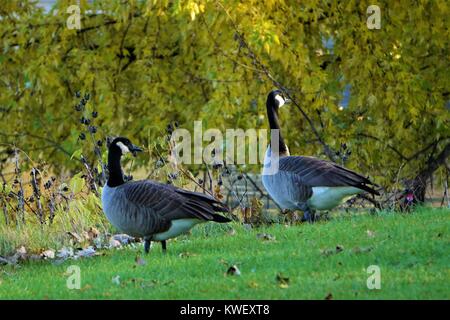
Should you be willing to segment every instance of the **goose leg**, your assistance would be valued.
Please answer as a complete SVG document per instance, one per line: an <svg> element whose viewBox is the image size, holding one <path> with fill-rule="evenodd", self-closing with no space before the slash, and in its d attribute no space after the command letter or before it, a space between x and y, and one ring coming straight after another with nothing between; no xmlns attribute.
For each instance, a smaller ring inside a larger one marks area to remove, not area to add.
<svg viewBox="0 0 450 320"><path fill-rule="evenodd" d="M163 253L165 254L167 250L166 240L162 240L164 241L161 241L162 249Z"/></svg>
<svg viewBox="0 0 450 320"><path fill-rule="evenodd" d="M315 222L315 215L314 211L308 208L305 211L304 209L304 214L302 220L302 222L307 222L311 223Z"/></svg>
<svg viewBox="0 0 450 320"><path fill-rule="evenodd" d="M148 254L150 249L151 244L151 240L149 238L145 238L144 241L145 241L144 244L144 250L146 254Z"/></svg>

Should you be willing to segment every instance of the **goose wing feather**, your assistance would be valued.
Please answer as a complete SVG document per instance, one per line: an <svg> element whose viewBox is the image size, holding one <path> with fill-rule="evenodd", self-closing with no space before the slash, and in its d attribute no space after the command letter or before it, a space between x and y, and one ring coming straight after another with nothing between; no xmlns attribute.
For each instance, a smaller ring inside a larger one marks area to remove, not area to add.
<svg viewBox="0 0 450 320"><path fill-rule="evenodd" d="M144 209L150 209L143 212L153 212L157 214L166 221L189 218L195 218L207 221L227 222L230 220L215 213L216 211L223 212L229 211L226 206L212 197L199 193L181 189L171 185L163 184L148 180L141 180L143 181L130 182L120 186L122 188L126 198L129 202Z"/></svg>
<svg viewBox="0 0 450 320"><path fill-rule="evenodd" d="M347 169L332 162L319 159L313 157L299 156L288 156L279 159L279 170L283 172L287 172L295 175L299 183L305 185L312 187L330 187L349 186L356 187L374 194L380 194L368 185L376 186L369 179L351 170Z"/></svg>

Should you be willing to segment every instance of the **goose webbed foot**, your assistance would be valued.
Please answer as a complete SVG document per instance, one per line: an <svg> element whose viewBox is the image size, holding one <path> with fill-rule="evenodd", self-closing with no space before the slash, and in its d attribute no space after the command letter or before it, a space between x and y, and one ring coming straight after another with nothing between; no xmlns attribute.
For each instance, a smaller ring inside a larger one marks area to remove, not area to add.
<svg viewBox="0 0 450 320"><path fill-rule="evenodd" d="M164 241L161 241L162 249L162 251L165 255L167 251L167 247L166 240L162 240Z"/></svg>
<svg viewBox="0 0 450 320"><path fill-rule="evenodd" d="M145 243L144 241L144 250L146 254L148 254L150 250L151 244L151 240L149 239L144 239Z"/></svg>

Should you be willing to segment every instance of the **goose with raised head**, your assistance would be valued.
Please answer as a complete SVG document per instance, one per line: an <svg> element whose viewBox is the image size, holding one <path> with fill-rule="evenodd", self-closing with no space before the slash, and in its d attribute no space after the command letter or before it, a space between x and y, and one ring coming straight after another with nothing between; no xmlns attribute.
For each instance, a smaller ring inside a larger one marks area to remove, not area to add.
<svg viewBox="0 0 450 320"><path fill-rule="evenodd" d="M231 221L216 212L228 212L228 207L210 196L202 193L194 192L149 180L131 181L125 182L120 162L123 154L130 152L134 155L143 150L132 144L129 139L122 137L117 137L111 143L108 150L108 162L109 178L102 191L102 200L103 210L111 224L121 231L131 236L144 238L145 253L149 252L151 241L160 241L164 252L166 251L166 240L186 232L199 223L211 221L222 223Z"/></svg>
<svg viewBox="0 0 450 320"><path fill-rule="evenodd" d="M349 197L359 193L368 192L379 196L378 190L373 189L374 184L367 178L351 170L347 169L332 162L308 156L291 156L280 131L278 109L289 102L280 90L275 90L269 93L266 103L268 119L271 131L277 130L276 140L272 139L266 151L262 176L263 185L275 202L283 209L300 210L304 212L303 220L313 222L315 218L314 210L329 210L340 204Z"/></svg>

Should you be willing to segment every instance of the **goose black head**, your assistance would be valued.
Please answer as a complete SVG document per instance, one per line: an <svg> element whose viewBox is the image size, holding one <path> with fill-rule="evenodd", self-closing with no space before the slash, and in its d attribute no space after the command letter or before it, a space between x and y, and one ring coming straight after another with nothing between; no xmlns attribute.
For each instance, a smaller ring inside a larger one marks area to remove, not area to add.
<svg viewBox="0 0 450 320"><path fill-rule="evenodd" d="M290 102L290 100L286 98L282 91L280 90L274 90L269 93L269 94L267 98L267 103L266 101L267 106L275 109L276 110L280 108L284 105Z"/></svg>
<svg viewBox="0 0 450 320"><path fill-rule="evenodd" d="M122 137L116 137L111 143L109 147L110 152L111 151L120 152L121 155L123 155L129 152L131 152L135 157L138 151L139 152L143 151L141 148L131 143L131 142L128 138Z"/></svg>

